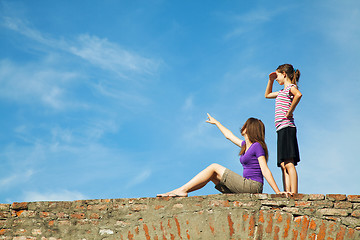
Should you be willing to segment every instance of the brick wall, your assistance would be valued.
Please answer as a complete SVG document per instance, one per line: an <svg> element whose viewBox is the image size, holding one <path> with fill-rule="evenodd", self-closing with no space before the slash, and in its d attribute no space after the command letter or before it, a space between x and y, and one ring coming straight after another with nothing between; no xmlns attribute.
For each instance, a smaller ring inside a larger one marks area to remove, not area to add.
<svg viewBox="0 0 360 240"><path fill-rule="evenodd" d="M289 198L280 195L256 194L220 194L216 195L182 198L147 198L125 199L82 200L70 202L37 202L5 204L0 204L0 239L39 239L43 240L74 239L84 240L97 239L156 239L160 240L183 239L360 239L360 195L322 194L299 194Z"/></svg>

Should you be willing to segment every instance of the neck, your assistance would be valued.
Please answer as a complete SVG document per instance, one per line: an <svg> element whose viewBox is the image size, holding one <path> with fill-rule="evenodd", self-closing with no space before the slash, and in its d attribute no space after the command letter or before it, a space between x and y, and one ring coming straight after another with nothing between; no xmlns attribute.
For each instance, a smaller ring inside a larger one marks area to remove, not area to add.
<svg viewBox="0 0 360 240"><path fill-rule="evenodd" d="M284 82L284 88L287 88L291 83L292 85L292 83L290 79L286 79Z"/></svg>
<svg viewBox="0 0 360 240"><path fill-rule="evenodd" d="M245 140L247 148L253 143L247 138L249 137L245 136Z"/></svg>

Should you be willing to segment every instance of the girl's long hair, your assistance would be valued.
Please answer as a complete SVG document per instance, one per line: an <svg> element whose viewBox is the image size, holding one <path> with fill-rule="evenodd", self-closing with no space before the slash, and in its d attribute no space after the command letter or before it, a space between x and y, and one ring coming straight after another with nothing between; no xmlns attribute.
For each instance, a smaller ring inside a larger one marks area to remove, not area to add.
<svg viewBox="0 0 360 240"><path fill-rule="evenodd" d="M279 72L285 72L286 74L289 78L291 81L293 85L294 83L297 87L297 83L299 82L300 75L300 71L298 69L294 69L294 67L290 64L284 64L277 67L279 68L275 69Z"/></svg>
<svg viewBox="0 0 360 240"><path fill-rule="evenodd" d="M266 162L268 159L268 151L267 146L265 142L265 127L262 121L258 119L254 118L249 118L245 123L241 129L241 134L246 128L246 133L251 143L259 142L264 150L265 154ZM239 155L241 155L245 153L246 149L246 141L242 146Z"/></svg>

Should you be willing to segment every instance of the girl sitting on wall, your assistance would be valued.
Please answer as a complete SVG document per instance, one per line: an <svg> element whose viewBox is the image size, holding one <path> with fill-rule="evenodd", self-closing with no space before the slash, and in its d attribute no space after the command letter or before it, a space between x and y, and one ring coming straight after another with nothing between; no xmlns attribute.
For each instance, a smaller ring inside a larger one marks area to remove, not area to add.
<svg viewBox="0 0 360 240"><path fill-rule="evenodd" d="M216 189L223 193L262 193L263 189L263 178L265 178L276 194L282 193L279 189L267 164L268 156L267 146L265 142L265 126L261 120L254 118L249 118L245 123L241 129L241 134L245 140L241 140L214 118L207 114L209 119L205 122L216 125L226 138L241 148L240 153L240 162L243 167L243 176L240 175L218 164L214 163L206 168L184 185L167 193L156 195L159 197L164 197L168 196L175 197L184 197L188 196L188 193L199 189L205 186L210 180L214 183Z"/></svg>

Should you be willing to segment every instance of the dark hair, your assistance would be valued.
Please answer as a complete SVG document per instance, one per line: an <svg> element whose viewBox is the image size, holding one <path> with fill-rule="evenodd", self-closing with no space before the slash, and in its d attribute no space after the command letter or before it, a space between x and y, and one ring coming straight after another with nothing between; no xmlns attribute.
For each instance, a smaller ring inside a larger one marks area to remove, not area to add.
<svg viewBox="0 0 360 240"><path fill-rule="evenodd" d="M297 83L299 82L300 75L300 71L298 69L294 69L294 67L290 64L284 64L277 67L279 68L275 69L279 72L285 72L286 74L289 78L291 81L293 85L294 83L297 87Z"/></svg>
<svg viewBox="0 0 360 240"><path fill-rule="evenodd" d="M254 118L249 118L244 124L242 128L241 129L241 134L246 128L246 133L251 143L259 142L264 150L265 154L266 162L268 159L268 151L267 146L265 142L265 127L262 121L258 119ZM246 141L242 146L239 155L241 155L245 153L246 149Z"/></svg>

